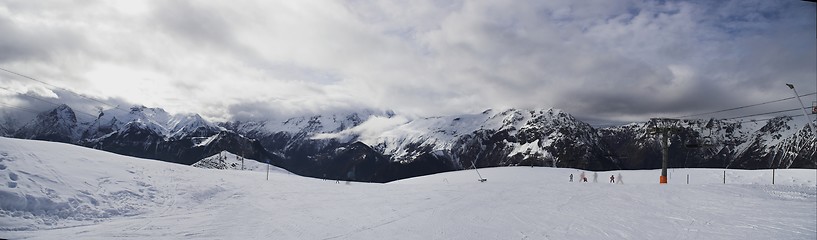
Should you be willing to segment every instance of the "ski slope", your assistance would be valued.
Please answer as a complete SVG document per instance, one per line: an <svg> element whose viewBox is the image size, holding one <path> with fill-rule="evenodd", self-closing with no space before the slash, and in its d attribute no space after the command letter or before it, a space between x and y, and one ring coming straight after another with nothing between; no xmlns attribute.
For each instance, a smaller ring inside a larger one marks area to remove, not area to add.
<svg viewBox="0 0 817 240"><path fill-rule="evenodd" d="M582 171L571 169L516 167L479 169L488 182L479 183L474 170L445 173L403 180L385 184L349 183L306 178L280 171L271 172L267 182L265 172L205 169L135 158L59 143L0 138L0 238L19 239L293 239L817 239L817 177L814 170L776 170L775 185L771 185L771 171L726 170L726 185L721 169L670 169L670 185L657 185L659 170L598 172L598 183L593 183L593 172L586 172L589 183L567 182L570 174L577 180ZM609 176L622 176L624 184L609 184ZM686 175L690 174L690 184L686 184Z"/></svg>
<svg viewBox="0 0 817 240"><path fill-rule="evenodd" d="M284 169L277 167L252 159L245 159L242 161L239 156L228 151L222 151L222 152L203 159L191 165L191 166L201 168L229 170L239 170L263 172L271 171L269 172L292 174L292 173Z"/></svg>

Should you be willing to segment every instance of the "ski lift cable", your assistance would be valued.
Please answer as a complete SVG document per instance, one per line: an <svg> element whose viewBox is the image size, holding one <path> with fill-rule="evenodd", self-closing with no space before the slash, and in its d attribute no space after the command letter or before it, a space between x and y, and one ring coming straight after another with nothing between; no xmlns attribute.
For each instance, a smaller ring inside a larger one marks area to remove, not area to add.
<svg viewBox="0 0 817 240"><path fill-rule="evenodd" d="M770 118L756 119L745 120L741 120L741 122L752 121L765 121L777 118L789 118L787 117L794 118L803 117L803 115L799 115L795 114L797 115L791 115L779 116Z"/></svg>
<svg viewBox="0 0 817 240"><path fill-rule="evenodd" d="M763 115L778 113L801 110L799 109L801 108L794 108L796 109L792 109L777 111L762 113L747 115L735 117L721 118L713 118L711 119L722 120L731 120L744 118ZM666 118L669 119L675 119L681 121L697 121L702 119L690 118ZM653 120L648 120L644 121L632 121L628 123L642 124L645 124L653 122ZM774 118L766 118L764 119L756 119L755 121L769 120ZM781 116L784 117L799 117L795 115L791 115L793 116Z"/></svg>
<svg viewBox="0 0 817 240"><path fill-rule="evenodd" d="M82 98L102 104L103 104L114 109L122 110L123 111L127 112L129 111L123 109L116 105L109 104L104 102L75 92L68 89L51 84L34 78L26 75L22 74L0 67L0 70L19 76L24 78L30 80L49 86L68 92Z"/></svg>
<svg viewBox="0 0 817 240"><path fill-rule="evenodd" d="M711 119L724 120L731 120L751 117L771 114L787 112L800 110L802 108L795 108L791 109L776 111L761 113L747 115L735 117L721 118L713 118ZM682 121L696 121L702 119L688 118L667 118L670 119L676 119ZM629 123L644 124L652 122L652 120L648 120L646 121L633 121ZM753 120L758 121L763 121L773 119L777 117L771 117L773 118L755 119ZM787 115L785 116L779 116L782 117L802 117L802 115ZM799 96L807 96L817 94L817 92L812 93L801 95ZM779 101L788 100L795 97L791 97L786 99L775 100L775 102ZM714 111L717 112L724 112L728 110L726 110ZM688 115L684 117L692 116L696 116L694 115ZM809 110L807 107L805 110ZM702 113L697 115L703 115ZM710 112L713 113L715 112Z"/></svg>
<svg viewBox="0 0 817 240"><path fill-rule="evenodd" d="M37 100L47 103L57 106L61 105L60 104L49 101L42 98L37 97L27 94L20 94L20 95L31 98ZM92 117L97 117L97 115L91 114L83 111L75 110L74 109L75 112L80 113L91 116ZM3 89L10 92L17 93L9 89L4 87L0 87L0 89Z"/></svg>
<svg viewBox="0 0 817 240"><path fill-rule="evenodd" d="M711 114L724 112L737 110L745 108L753 107L767 104L779 102L793 99L796 97L789 97L781 99L775 100L759 103L743 106L737 107L721 110L709 112L694 114L677 117L675 118L680 118L678 119L684 118ZM811 93L803 94L798 97L803 97L817 94L817 92L813 92Z"/></svg>
<svg viewBox="0 0 817 240"><path fill-rule="evenodd" d="M800 108L796 108L792 109L784 110L769 112L752 114L743 116L727 118L720 119L723 120L730 120L744 118L759 116L773 114L786 112L797 111L802 109Z"/></svg>

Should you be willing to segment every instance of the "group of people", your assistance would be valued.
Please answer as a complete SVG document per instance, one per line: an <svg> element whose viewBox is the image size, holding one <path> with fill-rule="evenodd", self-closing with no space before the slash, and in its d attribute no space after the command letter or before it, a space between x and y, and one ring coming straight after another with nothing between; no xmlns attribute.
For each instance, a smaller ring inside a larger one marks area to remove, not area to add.
<svg viewBox="0 0 817 240"><path fill-rule="evenodd" d="M578 180L581 182L588 182L588 180L585 174L585 172L581 172L581 173ZM596 183L598 182L598 173L593 172L593 182ZM611 174L610 179L610 183L616 183L616 176ZM622 176L620 172L618 175L618 183L623 184L622 180ZM571 173L569 177L569 181L572 182L574 177L572 173Z"/></svg>

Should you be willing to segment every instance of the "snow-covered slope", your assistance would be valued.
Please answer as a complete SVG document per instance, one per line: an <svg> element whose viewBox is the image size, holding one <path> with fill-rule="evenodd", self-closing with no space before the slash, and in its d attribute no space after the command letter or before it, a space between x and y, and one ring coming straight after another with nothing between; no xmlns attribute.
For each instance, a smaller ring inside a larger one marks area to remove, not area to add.
<svg viewBox="0 0 817 240"><path fill-rule="evenodd" d="M513 167L480 169L480 174L489 180L481 184L473 170L452 172L409 179L387 184L339 183L273 172L266 182L264 172L212 170L140 159L59 143L0 138L0 177L5 183L0 189L0 238L53 239L153 239L158 238L181 239L742 239L814 239L817 235L817 187L815 170L777 170L776 185L771 185L771 171L726 170L727 184L722 183L723 169L671 170L670 185L657 185L657 170L598 172L599 183L593 183L593 172L586 172L591 183L568 182L568 174L578 176L583 171L572 169ZM607 184L609 174L624 180L624 184ZM690 185L685 184L686 174L690 175Z"/></svg>
<svg viewBox="0 0 817 240"><path fill-rule="evenodd" d="M258 171L263 172L267 171L292 174L284 169L283 169L252 159L247 159L227 151L223 151L215 155L203 159L191 165L194 167L211 169L232 170Z"/></svg>

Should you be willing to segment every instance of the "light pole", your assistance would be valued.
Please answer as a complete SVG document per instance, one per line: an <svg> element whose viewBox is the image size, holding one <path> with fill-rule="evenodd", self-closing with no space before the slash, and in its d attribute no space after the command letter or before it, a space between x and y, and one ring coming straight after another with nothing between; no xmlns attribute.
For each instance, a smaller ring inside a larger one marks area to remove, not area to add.
<svg viewBox="0 0 817 240"><path fill-rule="evenodd" d="M794 92L795 96L798 100L801 105L802 109L801 109L803 114L806 118L808 122L807 125L812 124L811 128L814 134L814 137L817 138L817 126L813 125L811 119L808 115L805 109L805 106L799 96L793 84L787 83L786 85Z"/></svg>

